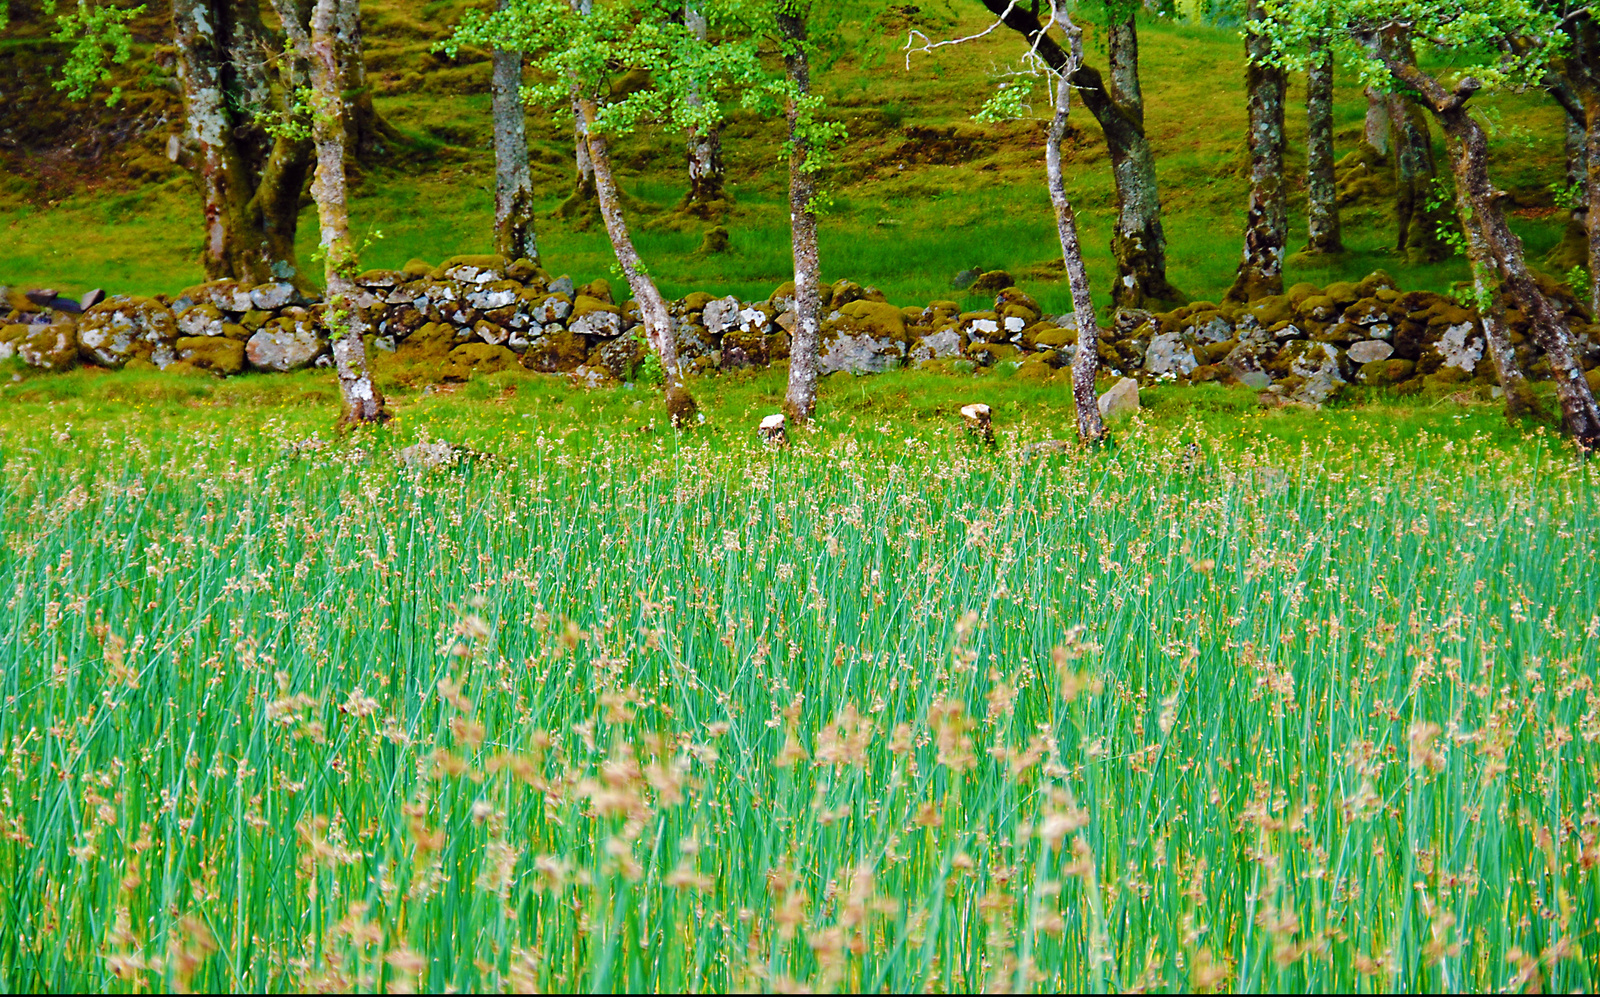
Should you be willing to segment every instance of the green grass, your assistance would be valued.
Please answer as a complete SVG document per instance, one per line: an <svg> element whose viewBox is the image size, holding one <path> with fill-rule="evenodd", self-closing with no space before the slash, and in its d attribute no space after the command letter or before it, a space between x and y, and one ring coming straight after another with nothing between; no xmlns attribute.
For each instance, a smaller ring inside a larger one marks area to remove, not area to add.
<svg viewBox="0 0 1600 997"><path fill-rule="evenodd" d="M1493 409L1371 399L1331 413L1260 412L1243 391L1158 391L1113 447L1022 461L1018 445L1067 428L1064 388L996 377L829 379L821 426L778 455L758 448L750 428L782 385L775 373L711 382L708 425L680 437L662 430L658 401L625 390L580 393L556 379L499 377L404 400L397 427L328 445L326 374L210 380L80 373L0 383L0 629L0 829L0 985L8 990L625 989L1439 990L1594 989L1600 949L1596 884L1595 483L1547 434L1508 428ZM441 472L405 471L391 452L425 434L493 453ZM1002 446L979 451L951 427L955 400L994 402Z"/></svg>

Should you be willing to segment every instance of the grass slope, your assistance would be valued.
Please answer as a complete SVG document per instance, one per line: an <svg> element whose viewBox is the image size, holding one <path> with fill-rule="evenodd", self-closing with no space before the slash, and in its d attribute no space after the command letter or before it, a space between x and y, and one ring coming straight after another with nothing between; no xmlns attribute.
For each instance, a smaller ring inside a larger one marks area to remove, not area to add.
<svg viewBox="0 0 1600 997"><path fill-rule="evenodd" d="M969 266L1010 268L1048 309L1068 309L1065 283L1038 266L1059 257L1043 180L1042 121L980 126L969 119L1019 48L1006 33L906 60L905 41L913 27L935 38L972 33L985 25L977 3L933 0L921 8L843 6L819 85L851 130L833 179L839 202L820 228L824 273L876 285L899 303L951 298L950 277ZM70 126L98 136L119 118L100 108L66 109L39 76L53 51L22 3L14 41L0 52L25 84L11 114L30 139L5 151L13 170L0 187L0 283L169 293L199 280L197 210L192 184L158 154L174 125L157 123L103 152ZM370 72L380 109L416 141L415 147L368 171L351 205L357 230L383 236L366 254L373 267L489 249L493 206L486 61L471 51L452 61L427 50L466 6L444 0L419 5L388 0L364 5ZM1230 30L1147 17L1141 27L1142 74L1164 202L1173 280L1196 298L1218 298L1237 264L1245 191L1242 43ZM696 289L763 297L790 272L779 122L734 113L725 139L735 208L730 253L702 257L699 230L681 231L638 216L640 250L670 294ZM1480 102L1494 125L1495 176L1528 215L1517 222L1535 258L1560 238L1547 187L1563 178L1562 119L1551 100L1536 94L1486 97ZM1286 279L1323 282L1386 267L1408 288L1442 289L1465 274L1462 259L1411 267L1388 254L1393 229L1386 204L1360 204L1346 210L1348 256L1327 267L1290 267ZM1113 192L1103 142L1091 117L1079 107L1067 173L1100 299L1106 301ZM620 143L627 188L652 205L671 207L686 189L677 137L653 132ZM168 50L162 50L159 19L144 22L141 61L129 78L130 100L146 123L177 114ZM612 257L601 231L547 218L540 235L552 268L583 280L610 273ZM569 187L570 124L540 110L529 118L535 171L545 209L559 204ZM1337 77L1338 152L1356 144L1365 103L1349 71ZM1303 231L1303 114L1294 110L1289 123L1294 231ZM1090 59L1104 65L1104 47L1091 10L1085 12ZM309 206L301 229L302 257L310 259L315 230ZM1294 79L1290 106L1303 99L1303 80ZM52 123L74 143L49 138Z"/></svg>

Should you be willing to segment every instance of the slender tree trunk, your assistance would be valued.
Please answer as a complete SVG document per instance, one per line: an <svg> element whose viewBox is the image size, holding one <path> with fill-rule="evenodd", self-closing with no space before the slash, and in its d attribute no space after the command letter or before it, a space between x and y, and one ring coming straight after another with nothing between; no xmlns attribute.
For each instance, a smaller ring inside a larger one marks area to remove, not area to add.
<svg viewBox="0 0 1600 997"><path fill-rule="evenodd" d="M608 236L639 308L647 339L659 356L664 375L668 412L674 427L687 426L697 410L696 403L683 386L671 321L666 302L654 282L644 270L632 242L622 209L620 196L612 170L605 138L593 130L597 110L593 101L577 96L585 142L594 173L596 195Z"/></svg>
<svg viewBox="0 0 1600 997"><path fill-rule="evenodd" d="M1590 284L1590 313L1593 318L1600 320L1600 85L1586 88L1583 98L1585 121L1585 149L1584 218L1587 237L1587 259Z"/></svg>
<svg viewBox="0 0 1600 997"><path fill-rule="evenodd" d="M1168 281L1166 247L1153 154L1145 132L1143 105L1137 74L1137 40L1133 16L1109 21L1108 48L1113 81L1109 86L1096 69L1080 63L1068 71L1069 56L1046 32L1036 13L1012 0L981 0L1006 26L1020 34L1055 73L1070 72L1071 83L1102 129L1107 143L1116 190L1117 219L1111 240L1119 276L1112 289L1113 302L1119 307L1152 307L1187 301L1187 296Z"/></svg>
<svg viewBox="0 0 1600 997"><path fill-rule="evenodd" d="M333 37L339 51L340 85L348 112L345 125L346 146L356 163L366 162L384 154L387 146L405 146L408 140L400 133L376 110L365 72L363 35L360 18L360 0L342 0L336 15Z"/></svg>
<svg viewBox="0 0 1600 997"><path fill-rule="evenodd" d="M684 207L687 212L711 220L720 220L722 205L725 199L725 171L722 152L721 125L703 129L692 128L688 131L686 146L689 181ZM708 37L708 20L693 2L684 5L685 22L701 42L706 42ZM688 103L697 106L702 102L698 90L692 90L687 96Z"/></svg>
<svg viewBox="0 0 1600 997"><path fill-rule="evenodd" d="M1489 353L1503 392L1507 418L1513 419L1526 415L1543 416L1542 409L1532 392L1518 361L1505 324L1503 299L1499 292L1498 266L1489 246L1489 238L1465 187L1458 186L1456 197L1457 210L1465 236L1475 295Z"/></svg>
<svg viewBox="0 0 1600 997"><path fill-rule="evenodd" d="M807 29L804 17L779 11L777 22L787 48L784 55L787 76L796 96L788 101L786 112L790 138L789 186L796 320L791 339L789 375L784 405L785 414L798 425L812 418L816 403L820 325L820 274L816 219L813 202L816 193L814 175L808 168L809 145L802 129L804 110L799 99L809 94L809 65L806 51Z"/></svg>
<svg viewBox="0 0 1600 997"><path fill-rule="evenodd" d="M1546 354L1566 426L1584 454L1600 449L1600 410L1573 351L1573 338L1565 317L1540 290L1526 266L1522 243L1508 225L1500 203L1505 194L1495 188L1488 175L1488 142L1483 129L1467 110L1466 103L1482 86L1474 77L1463 77L1451 92L1411 62L1385 50L1384 40L1374 33L1356 37L1384 62L1395 78L1416 92L1439 121L1450 143L1452 167L1460 199L1472 214L1464 223L1476 226L1506 290L1529 319L1534 338Z"/></svg>
<svg viewBox="0 0 1600 997"><path fill-rule="evenodd" d="M318 0L312 18L309 45L313 91L313 137L317 154L317 167L311 190L317 205L322 246L325 262L325 317L331 340L343 403L342 426L382 423L389 418L382 396L372 378L363 340L364 322L355 303L357 289L353 279L359 268L358 252L349 231L345 163L348 107L342 85L341 60L360 56L359 49L352 54L338 34L340 24L355 0ZM292 31L305 37L297 25Z"/></svg>
<svg viewBox="0 0 1600 997"><path fill-rule="evenodd" d="M1284 71L1267 63L1271 50L1270 40L1264 31L1267 15L1260 0L1249 0L1246 41L1247 63L1246 75L1251 163L1251 184L1245 230L1243 256L1235 281L1225 297L1230 301L1249 301L1283 292L1282 264L1287 240L1287 203L1283 177L1286 77Z"/></svg>
<svg viewBox="0 0 1600 997"><path fill-rule="evenodd" d="M1367 101L1367 110L1364 120L1363 141L1381 156L1388 156L1391 127L1387 95L1381 92L1376 87L1368 85L1363 91Z"/></svg>
<svg viewBox="0 0 1600 997"><path fill-rule="evenodd" d="M533 208L533 186L529 167L524 107L521 97L523 54L519 51L496 49L492 55L492 106L496 167L495 226L495 251L510 260L525 258L536 264L540 262ZM500 0L499 9L503 11L508 7L507 0Z"/></svg>
<svg viewBox="0 0 1600 997"><path fill-rule="evenodd" d="M1098 369L1098 329L1088 276L1083 261L1073 210L1065 191L1060 145L1066 133L1071 87L1069 73L1052 79L1054 112L1048 134L1046 151L1047 181L1073 302L1078 331L1078 341L1072 364L1072 385L1079 437L1086 442L1096 442L1106 434L1098 405L1095 380ZM1081 30L1058 10L1057 20L1064 20L1074 62L1081 59Z"/></svg>
<svg viewBox="0 0 1600 997"><path fill-rule="evenodd" d="M1333 255L1343 253L1340 216L1337 204L1333 128L1333 88L1334 58L1326 33L1314 37L1307 74L1307 135L1308 241L1305 252L1320 255Z"/></svg>

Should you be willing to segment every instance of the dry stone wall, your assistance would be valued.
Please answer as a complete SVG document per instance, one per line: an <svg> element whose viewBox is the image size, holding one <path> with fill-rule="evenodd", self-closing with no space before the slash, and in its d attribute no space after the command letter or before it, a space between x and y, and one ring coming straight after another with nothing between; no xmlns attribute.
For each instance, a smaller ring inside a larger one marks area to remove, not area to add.
<svg viewBox="0 0 1600 997"><path fill-rule="evenodd" d="M1296 286L1285 294L1242 305L1198 301L1166 313L1119 311L1099 343L1106 373L1152 382L1239 382L1286 401L1320 405L1352 383L1402 390L1495 382L1477 312L1435 292L1403 292L1381 270L1358 282ZM360 275L357 307L376 355L443 381L519 366L596 385L632 379L645 358L636 303L617 300L607 280L576 286L569 277L552 277L527 262L474 255ZM0 358L15 356L41 369L63 370L82 362L103 367L208 371L224 377L246 371L283 372L332 364L321 304L304 298L287 282L252 287L220 280L188 289L175 298L90 295L78 303L49 292L4 290ZM1006 364L1025 377L1045 379L1072 362L1079 339L1074 315L1048 315L1003 272L981 278L997 291L992 309L968 311L948 299L913 308L891 305L878 290L845 280L823 288L822 373L870 374L909 365L964 372ZM670 305L681 360L697 373L765 366L786 359L795 318L792 284L784 284L763 302L694 293ZM1569 315L1586 370L1600 365L1600 336L1589 315L1564 286L1546 280L1545 291ZM1526 316L1508 307L1505 318L1523 367L1534 378L1548 377L1548 365L1530 337Z"/></svg>

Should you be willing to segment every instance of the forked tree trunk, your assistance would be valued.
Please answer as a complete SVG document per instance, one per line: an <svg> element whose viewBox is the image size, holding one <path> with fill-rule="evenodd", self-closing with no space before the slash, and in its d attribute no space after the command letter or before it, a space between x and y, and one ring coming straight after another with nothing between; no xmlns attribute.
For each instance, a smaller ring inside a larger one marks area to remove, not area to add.
<svg viewBox="0 0 1600 997"><path fill-rule="evenodd" d="M1307 74L1307 209L1308 233L1307 254L1332 255L1344 252L1336 188L1333 127L1333 53L1326 34L1322 32L1313 39Z"/></svg>
<svg viewBox="0 0 1600 997"><path fill-rule="evenodd" d="M1426 116L1416 102L1403 95L1391 95L1390 116L1394 126L1393 137L1396 198L1395 207L1397 225L1396 250L1410 262L1435 262L1445 258L1450 253L1438 234L1439 217L1430 204L1437 181L1437 168Z"/></svg>
<svg viewBox="0 0 1600 997"><path fill-rule="evenodd" d="M644 270L632 242L623 212L604 136L594 131L597 109L593 101L576 95L585 143L593 170L599 209L611 244L638 306L649 345L656 351L662 367L669 416L674 427L688 426L698 407L683 385L669 311L663 297L654 282Z"/></svg>
<svg viewBox="0 0 1600 997"><path fill-rule="evenodd" d="M1095 381L1098 369L1098 330L1087 271L1084 265L1073 210L1065 191L1060 145L1066 134L1071 89L1070 72L1053 79L1053 118L1048 132L1046 152L1047 181L1073 302L1078 331L1078 340L1072 366L1072 385L1079 437L1086 442L1096 442L1106 434L1098 405ZM1058 9L1057 21L1064 21L1073 62L1081 60L1081 30Z"/></svg>
<svg viewBox="0 0 1600 997"><path fill-rule="evenodd" d="M818 354L820 334L820 276L816 219L813 202L816 192L814 175L809 169L809 147L801 126L804 111L798 98L809 94L809 64L806 52L807 28L803 16L780 12L776 20L784 41L786 74L795 94L787 103L786 112L790 138L789 193L794 271L796 320L791 336L789 376L783 410L798 426L811 418L815 410L818 374Z"/></svg>
<svg viewBox="0 0 1600 997"><path fill-rule="evenodd" d="M1374 35L1356 36L1377 56L1384 60L1391 74L1415 92L1439 121L1450 143L1451 164L1458 191L1458 201L1471 215L1462 219L1463 226L1476 226L1482 237L1485 255L1492 261L1505 289L1529 319L1535 341L1545 352L1566 426L1584 454L1600 449L1600 411L1574 353L1573 338L1564 314L1542 293L1527 268L1522 243L1510 227L1500 204L1505 195L1489 180L1487 135L1465 107L1468 100L1482 87L1478 80L1466 76L1451 92L1417 66L1385 49L1382 39Z"/></svg>
<svg viewBox="0 0 1600 997"><path fill-rule="evenodd" d="M196 169L202 200L204 232L200 261L207 280L230 278L253 284L287 279L305 287L305 278L299 273L294 246L300 198L311 161L311 142L283 135L272 140L257 128L236 92L243 82L258 90L268 84L263 67L252 64L248 73L230 63L237 55L258 49L266 37L252 11L236 9L225 0L174 0L173 23L177 66L189 137L197 145ZM285 90L304 82L291 55L285 57Z"/></svg>
<svg viewBox="0 0 1600 997"><path fill-rule="evenodd" d="M1112 289L1113 302L1120 307L1155 307L1187 301L1187 296L1168 282L1166 248L1153 155L1144 127L1144 111L1137 73L1137 39L1134 17L1109 17L1108 52L1113 80L1109 85L1094 68L1079 63L1068 71L1069 56L1047 32L1036 11L1012 0L982 0L985 6L1008 27L1023 36L1029 46L1055 73L1070 72L1071 83L1102 129L1108 147L1116 190L1117 219L1111 240L1119 275Z"/></svg>
<svg viewBox="0 0 1600 997"><path fill-rule="evenodd" d="M1283 176L1286 75L1282 69L1268 63L1272 46L1265 31L1249 31L1251 25L1264 29L1267 15L1260 0L1249 0L1246 41L1247 61L1246 76L1251 164L1251 180L1242 259L1234 283L1225 296L1227 301L1249 301L1283 292L1282 266L1287 238L1287 202Z"/></svg>
<svg viewBox="0 0 1600 997"><path fill-rule="evenodd" d="M720 219L720 209L725 198L725 171L722 152L721 129L720 124L704 129L693 128L688 131L686 146L689 185L683 208L689 213L712 220ZM684 10L686 24L701 42L706 43L708 36L708 24L705 16L694 3L687 3ZM692 90L687 96L688 103L698 105L702 102L698 90Z"/></svg>
<svg viewBox="0 0 1600 997"><path fill-rule="evenodd" d="M523 54L519 51L496 49L492 55L492 107L496 170L494 249L508 260L524 258L536 264L540 262L533 208L533 186L529 167L524 107L521 97ZM508 5L507 0L499 0L499 10L504 11Z"/></svg>
<svg viewBox="0 0 1600 997"><path fill-rule="evenodd" d="M366 162L386 152L385 143L395 146L405 145L406 139L377 112L366 77L364 58L364 43L360 17L360 0L341 0L331 37L337 49L340 87L347 113L344 126L346 149L355 162Z"/></svg>
<svg viewBox="0 0 1600 997"><path fill-rule="evenodd" d="M337 34L344 6L354 5L355 0L318 0L312 18L309 45L313 91L313 137L317 153L317 167L311 190L317 205L322 246L325 262L325 321L329 329L343 403L342 426L382 423L390 417L370 371L363 339L365 324L355 304L357 289L353 280L359 268L358 253L349 231L344 161L348 107L342 87L341 59L360 55L343 47Z"/></svg>
<svg viewBox="0 0 1600 997"><path fill-rule="evenodd" d="M1579 11L1565 21L1563 31L1568 37L1568 50L1546 82L1550 92L1567 112L1569 124L1569 184L1582 183L1583 197L1568 225L1568 235L1557 252L1564 254L1563 264L1569 268L1580 263L1586 264L1590 282L1588 293L1591 316L1600 317L1600 27L1592 13ZM1571 128L1578 131L1576 149L1572 148Z"/></svg>
<svg viewBox="0 0 1600 997"><path fill-rule="evenodd" d="M1600 84L1587 88L1583 95L1583 106L1585 118L1585 223L1587 231L1587 259L1590 282L1590 300L1591 316L1600 320Z"/></svg>

